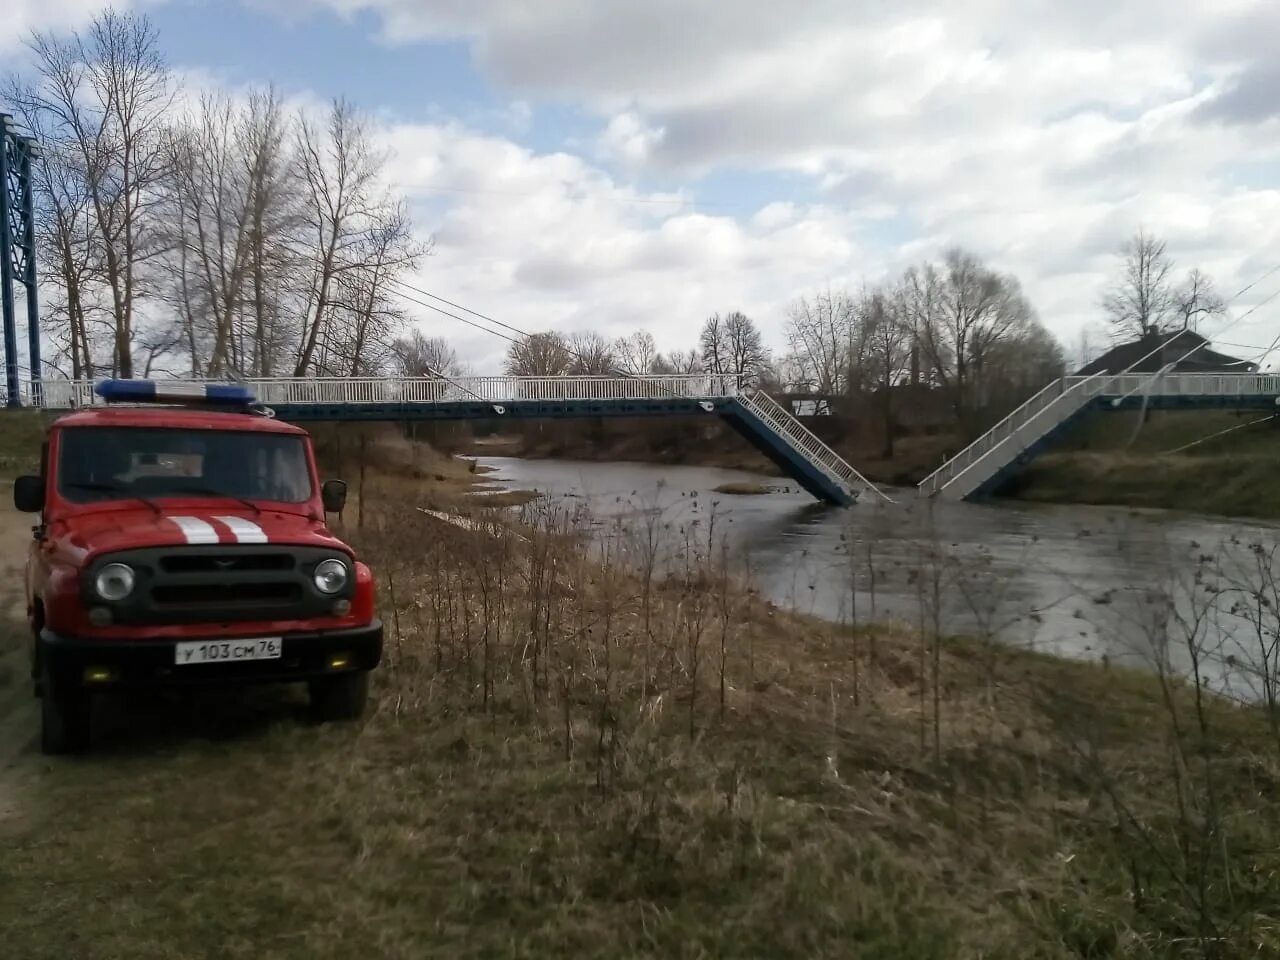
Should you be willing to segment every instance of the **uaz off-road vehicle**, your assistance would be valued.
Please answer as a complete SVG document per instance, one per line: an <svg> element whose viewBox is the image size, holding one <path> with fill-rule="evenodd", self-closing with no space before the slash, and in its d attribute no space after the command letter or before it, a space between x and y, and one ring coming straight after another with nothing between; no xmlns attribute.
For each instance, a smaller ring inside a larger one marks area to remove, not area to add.
<svg viewBox="0 0 1280 960"><path fill-rule="evenodd" d="M368 674L382 657L382 627L376 616L371 571L326 527L326 512L340 512L347 491L341 480L319 483L310 439L304 430L266 416L239 385L168 385L146 381L104 381L96 391L107 404L72 413L54 422L42 450L42 475L19 477L13 490L17 509L40 514L26 568L27 611L33 635L33 680L42 704L42 748L52 754L87 748L91 732L91 700L96 693L162 686L305 681L320 719L354 719L366 705Z"/></svg>

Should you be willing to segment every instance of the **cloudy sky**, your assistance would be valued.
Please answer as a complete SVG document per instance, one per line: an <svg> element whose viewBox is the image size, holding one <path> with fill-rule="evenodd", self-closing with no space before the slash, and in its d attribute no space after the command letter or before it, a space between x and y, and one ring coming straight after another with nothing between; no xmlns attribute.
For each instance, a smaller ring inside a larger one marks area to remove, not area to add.
<svg viewBox="0 0 1280 960"><path fill-rule="evenodd" d="M1163 236L1182 268L1200 265L1229 296L1280 263L1280 2L1254 0L640 0L136 0L154 19L172 64L193 83L236 89L270 81L300 100L345 95L372 113L393 156L392 177L412 203L420 231L436 240L417 282L433 292L526 329L600 329L612 335L647 327L667 349L691 346L706 313L742 308L781 346L787 301L823 287L868 284L959 243L1021 278L1045 323L1073 353L1084 328L1099 324L1098 300L1122 240L1140 226ZM75 28L100 6L91 0L17 0L17 30L0 34L0 55L11 57L24 28ZM1231 353L1256 357L1280 334L1280 299L1220 332ZM502 344L423 310L423 329L451 337L477 369L496 367ZM1232 304L1234 318L1280 289L1278 272Z"/></svg>

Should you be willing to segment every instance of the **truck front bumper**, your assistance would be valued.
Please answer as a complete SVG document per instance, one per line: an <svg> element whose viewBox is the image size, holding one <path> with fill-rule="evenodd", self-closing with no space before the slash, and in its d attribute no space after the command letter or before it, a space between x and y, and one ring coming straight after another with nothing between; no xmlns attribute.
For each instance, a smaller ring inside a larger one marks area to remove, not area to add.
<svg viewBox="0 0 1280 960"><path fill-rule="evenodd" d="M43 675L61 689L107 689L197 685L269 683L309 680L345 672L373 670L380 662L383 645L383 626L378 619L365 626L335 630L301 632L282 635L281 657L274 659L219 662L177 665L176 645L195 638L179 637L140 641L89 639L67 637L45 629L38 638L38 656Z"/></svg>

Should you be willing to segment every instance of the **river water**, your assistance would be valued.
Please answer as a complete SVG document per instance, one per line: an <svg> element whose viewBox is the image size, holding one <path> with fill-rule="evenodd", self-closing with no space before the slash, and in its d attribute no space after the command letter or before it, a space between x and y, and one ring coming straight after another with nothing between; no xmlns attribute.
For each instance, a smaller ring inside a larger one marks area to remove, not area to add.
<svg viewBox="0 0 1280 960"><path fill-rule="evenodd" d="M659 522L670 549L682 549L686 539L723 538L755 585L778 605L838 621L894 620L998 638L1003 642L1052 654L1190 671L1197 666L1203 683L1244 698L1260 697L1260 675L1276 675L1277 604L1258 606L1258 592L1280 591L1276 526L1175 513L1090 507L958 503L917 499L913 490L887 489L891 504L867 493L850 509L825 506L786 480L725 469L642 464L479 458L492 472L487 480L502 489L536 490L554 503L583 508L602 529L640 530ZM720 485L745 482L772 487L768 495L737 496L713 492ZM1276 578L1267 570L1275 555Z"/></svg>

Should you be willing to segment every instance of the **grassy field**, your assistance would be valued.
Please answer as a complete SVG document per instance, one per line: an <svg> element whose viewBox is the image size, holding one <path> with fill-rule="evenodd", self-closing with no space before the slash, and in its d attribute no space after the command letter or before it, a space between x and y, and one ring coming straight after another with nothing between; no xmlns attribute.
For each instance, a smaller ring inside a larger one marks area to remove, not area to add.
<svg viewBox="0 0 1280 960"><path fill-rule="evenodd" d="M313 726L297 691L138 701L104 710L96 752L74 760L41 759L29 746L0 770L0 953L24 960L123 958L582 957L1120 958L1276 956L1280 951L1280 739L1275 712L1227 703L1145 673L1049 659L931 629L831 625L778 609L738 584L736 560L717 549L711 517L683 530L637 521L596 532L596 549L581 539L587 518L530 503L518 524L478 510L468 531L437 522L408 508L435 495L389 467L359 529L349 514L347 532L378 572L389 644L367 720L352 726ZM29 743L33 731L9 721L0 740ZM657 566L658 541L675 556ZM17 623L0 644L21 643ZM942 567L921 567L922 584Z"/></svg>
<svg viewBox="0 0 1280 960"><path fill-rule="evenodd" d="M1139 422L1137 413L1105 414L1093 417L1060 447L1032 462L1005 493L1039 502L1111 504L1134 507L1177 509L1239 517L1280 518L1280 419L1249 425L1267 415L1258 411L1241 412L1154 412L1146 423ZM1180 452L1180 448L1235 427L1239 428Z"/></svg>

